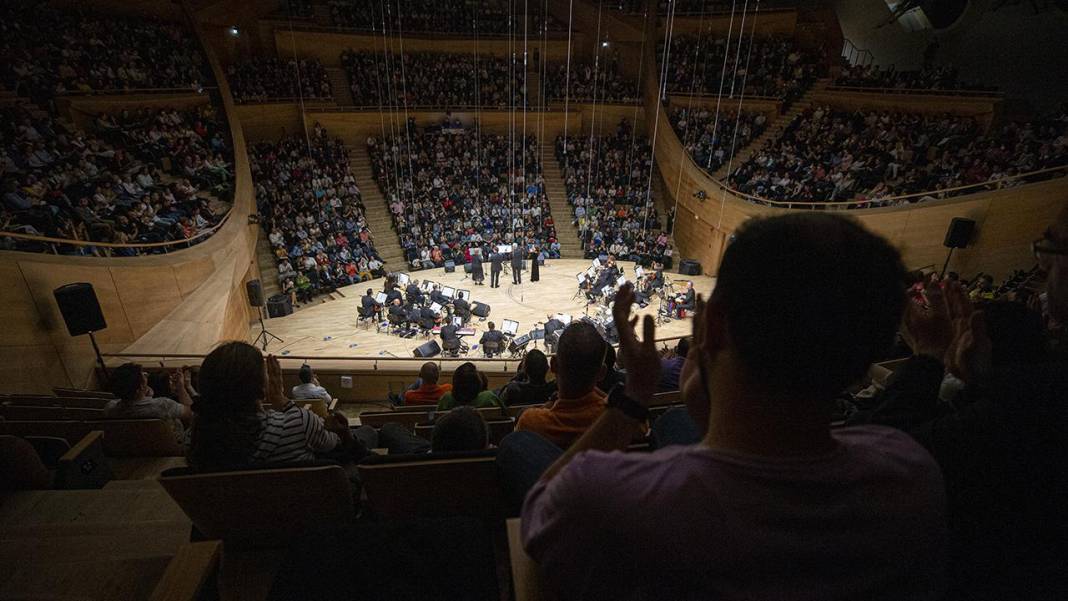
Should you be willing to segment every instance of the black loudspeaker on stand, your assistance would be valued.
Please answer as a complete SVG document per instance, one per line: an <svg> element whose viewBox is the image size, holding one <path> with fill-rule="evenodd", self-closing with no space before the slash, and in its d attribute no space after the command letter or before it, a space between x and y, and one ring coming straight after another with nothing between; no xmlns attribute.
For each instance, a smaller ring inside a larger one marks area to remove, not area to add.
<svg viewBox="0 0 1068 601"><path fill-rule="evenodd" d="M72 337L88 334L104 378L108 379L108 373L97 343L95 339L94 332L105 329L107 325L94 290L90 283L70 283L52 291L69 333Z"/></svg>
<svg viewBox="0 0 1068 601"><path fill-rule="evenodd" d="M264 297L260 280L253 279L246 282L246 292L250 306L256 309L261 329L260 333L253 342L254 345L261 345L263 350L266 351L269 343L272 339L282 343L284 340L268 331L265 326L263 318Z"/></svg>
<svg viewBox="0 0 1068 601"><path fill-rule="evenodd" d="M950 223L944 241L944 246L950 249L940 275L940 278L944 276L953 253L956 248L966 248L971 241L974 233L976 222L969 218L954 217Z"/></svg>
<svg viewBox="0 0 1068 601"><path fill-rule="evenodd" d="M441 353L441 348L437 341L432 339L416 348L413 352L414 357L424 358L433 357Z"/></svg>

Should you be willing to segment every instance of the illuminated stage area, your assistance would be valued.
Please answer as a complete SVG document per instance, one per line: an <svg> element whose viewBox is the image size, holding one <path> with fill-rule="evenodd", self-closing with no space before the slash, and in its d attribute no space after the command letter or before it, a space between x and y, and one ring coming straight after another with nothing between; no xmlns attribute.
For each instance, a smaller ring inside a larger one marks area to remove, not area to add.
<svg viewBox="0 0 1068 601"><path fill-rule="evenodd" d="M465 338L465 343L474 347L491 320L500 329L504 319L519 321L518 334L523 335L545 320L548 315L562 313L577 319L587 314L596 318L602 305L594 303L587 308L584 297L579 294L576 276L591 266L588 260L550 260L540 268L540 282L529 282L529 268L523 272L523 284L513 285L510 273L501 274L500 288L492 289L489 285L489 264L485 264L486 284L477 287L460 266L454 273L445 273L443 269L424 270L410 274L413 279L434 281L444 286L471 292L472 300L490 305L491 311L484 322L473 316L470 323L476 334ZM361 298L369 287L377 293L383 289L383 278L339 289L344 298L304 308L292 315L266 320L268 330L285 341L269 344L268 352L282 356L341 357L362 357L371 358L383 356L412 357L414 349L427 340L421 334L409 339L377 331L375 326L364 323L357 324L357 313ZM665 277L681 293L687 281L693 281L695 290L707 296L714 286L714 278L665 272ZM657 338L690 335L692 321L689 317L682 320L674 319L657 327ZM660 303L659 297L654 296L646 309L636 309L639 315L655 315ZM633 279L634 263L620 262L628 281ZM474 348L466 355L473 359L482 358L481 348ZM249 339L254 339L260 332L258 323L250 328ZM538 342L536 346L543 349L545 344ZM526 349L536 348L532 342Z"/></svg>

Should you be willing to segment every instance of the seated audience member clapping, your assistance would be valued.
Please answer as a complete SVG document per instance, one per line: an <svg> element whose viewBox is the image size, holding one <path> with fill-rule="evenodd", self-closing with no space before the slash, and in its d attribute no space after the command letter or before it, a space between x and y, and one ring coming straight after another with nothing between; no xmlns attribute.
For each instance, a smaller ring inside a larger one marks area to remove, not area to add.
<svg viewBox="0 0 1068 601"><path fill-rule="evenodd" d="M175 432L177 440L181 442L185 441L185 428L192 422L192 400L182 372L172 372L169 377L170 387L178 401L165 397L157 397L148 382L148 377L141 365L134 363L127 363L112 371L109 376L110 391L119 399L109 402L105 407L105 413L110 418L143 419L160 419L170 423Z"/></svg>
<svg viewBox="0 0 1068 601"><path fill-rule="evenodd" d="M328 403L333 399L326 389L320 385L318 379L310 365L304 363L301 367L298 373L298 377L301 383L293 387L291 393L293 398L299 400L311 400L320 399Z"/></svg>
<svg viewBox="0 0 1068 601"><path fill-rule="evenodd" d="M497 407L501 405L500 401L494 392L486 389L485 379L472 362L466 362L458 367L454 372L452 378L452 389L444 394L439 401L437 406L437 410L448 410L462 406L472 406L477 408L492 407Z"/></svg>
<svg viewBox="0 0 1068 601"><path fill-rule="evenodd" d="M294 404L285 396L280 365L274 356L265 359L258 348L243 342L233 341L221 345L206 357L200 369L200 398L194 405L195 416L188 459L191 466L200 470L229 469L261 464L276 464L309 461L328 453L329 457L357 460L369 453L368 449L377 446L377 435L371 427L362 427L354 433L349 428L347 419L337 412L325 420Z"/></svg>
<svg viewBox="0 0 1068 601"><path fill-rule="evenodd" d="M727 248L709 305L699 304L692 348L682 377L684 400L701 437L696 444L669 446L653 453L617 453L642 430L660 370L653 317L644 318L642 342L637 341L629 314L634 296L629 284L618 295L613 313L628 374L625 386L609 396L608 409L567 452L525 432L514 433L503 439L497 461L510 486L531 477L537 462L555 461L534 484L523 505L521 534L524 547L562 591L581 591L583 598L753 599L941 599L946 547L944 483L934 459L904 432L876 426L829 428L833 397L860 377L892 342L904 308L904 270L896 249L850 220L824 214L796 214L748 221Z"/></svg>
<svg viewBox="0 0 1068 601"><path fill-rule="evenodd" d="M657 388L657 392L666 392L678 390L680 385L680 376L688 354L690 342L689 338L682 338L677 343L676 347L670 356L664 357L661 361L660 377Z"/></svg>
<svg viewBox="0 0 1068 601"><path fill-rule="evenodd" d="M436 405L443 395L452 390L452 384L439 384L440 370L438 364L431 362L426 362L420 367L418 387L404 392L404 405Z"/></svg>
<svg viewBox="0 0 1068 601"><path fill-rule="evenodd" d="M546 403L557 391L556 381L546 381L546 376L549 370L549 361L543 352L537 349L533 349L526 354L514 379L501 390L501 401L507 406L518 405L541 404Z"/></svg>
<svg viewBox="0 0 1068 601"><path fill-rule="evenodd" d="M558 398L544 407L530 408L522 413L516 425L516 430L535 433L562 448L568 447L592 425L605 409L605 393L597 389L596 384L603 378L606 371L604 360L608 346L594 326L586 322L575 321L568 325L561 336L556 355L551 358L550 367L555 376L558 389Z"/></svg>

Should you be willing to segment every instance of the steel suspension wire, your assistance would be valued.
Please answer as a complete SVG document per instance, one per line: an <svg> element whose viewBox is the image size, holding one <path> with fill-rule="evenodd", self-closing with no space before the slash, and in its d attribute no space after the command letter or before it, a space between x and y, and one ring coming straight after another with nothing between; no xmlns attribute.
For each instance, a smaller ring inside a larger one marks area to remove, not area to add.
<svg viewBox="0 0 1068 601"><path fill-rule="evenodd" d="M564 169L563 174L566 180L570 157L567 148L568 144L567 139L570 84L570 70L572 51L573 11L573 6L574 0L569 0L568 38L566 63L565 72L565 96L563 138Z"/></svg>
<svg viewBox="0 0 1068 601"><path fill-rule="evenodd" d="M721 66L721 73L720 82L716 98L716 109L713 126L713 136L718 132L722 97L724 85L724 81L727 71L727 65L729 54L731 36L733 32L733 24L735 15L737 0L733 0L727 40L724 50L723 64ZM710 155L708 164L705 168L711 170L711 160L712 156ZM741 40L742 32L740 29L739 36ZM743 7L743 16L745 11Z"/></svg>
<svg viewBox="0 0 1068 601"><path fill-rule="evenodd" d="M647 206L651 198L651 192L653 173L652 165L653 157L659 126L660 110L666 97L667 72L670 61L670 44L673 34L676 0L669 0L667 25L665 29L665 48L663 64L661 68L660 79L654 117L654 126L650 144L650 166L644 202ZM643 220L642 237L646 236L648 229L648 210Z"/></svg>
<svg viewBox="0 0 1068 601"><path fill-rule="evenodd" d="M601 142L600 137L595 138L597 126L597 85L599 77L599 70L601 43L601 22L603 6L603 0L599 0L598 5L597 33L595 39L595 61L593 75L593 92L591 114L589 151L589 161L586 173L586 194L587 202L590 198L590 189L594 175L594 157L599 149ZM596 169L600 170L601 165L599 160Z"/></svg>
<svg viewBox="0 0 1068 601"><path fill-rule="evenodd" d="M687 117L692 123L693 119L693 106L696 83L698 80L698 71L696 65L701 48L701 43L703 31L705 11L703 5L698 28L698 38L694 53L694 76L691 82L690 91L687 108ZM673 209L677 215L678 198L681 190L682 172L686 161L680 161L679 166L674 197L675 201ZM687 139L694 141L697 139L697 132L688 127L685 135ZM702 64L701 80L703 85L705 71L703 71L709 61L705 60ZM716 138L716 131L714 127L712 134L713 144ZM686 140L684 139L684 149L685 151ZM722 86L722 72L721 74L721 88Z"/></svg>
<svg viewBox="0 0 1068 601"><path fill-rule="evenodd" d="M404 64L405 58L402 18L400 0L397 0L398 4L397 9L397 28L401 57L400 61L401 65L401 76L402 94L404 109L404 124L405 140L407 149L409 169L409 183L414 197L415 192L414 177L415 177L414 166L412 159L412 150L410 126L407 97L406 73Z"/></svg>
<svg viewBox="0 0 1068 601"><path fill-rule="evenodd" d="M732 137L731 150L728 159L726 177L728 180L732 169L735 152L735 147L738 131L740 124L742 105L744 98L752 50L755 40L755 32L760 4L760 0L756 0L756 8L755 8L749 48L747 52L747 58L745 72L742 78L742 87L738 99L738 107L736 113L736 119L734 133ZM726 181L721 188L722 193L718 221L716 227L717 231L721 227L726 197ZM744 23L744 12L743 14L743 25Z"/></svg>

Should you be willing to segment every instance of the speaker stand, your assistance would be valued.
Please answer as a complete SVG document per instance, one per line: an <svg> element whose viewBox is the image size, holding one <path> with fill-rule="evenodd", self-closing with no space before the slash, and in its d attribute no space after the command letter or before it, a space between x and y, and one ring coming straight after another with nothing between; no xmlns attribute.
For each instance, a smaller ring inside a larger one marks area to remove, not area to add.
<svg viewBox="0 0 1068 601"><path fill-rule="evenodd" d="M261 327L261 331L252 344L257 345L261 345L263 350L266 351L269 343L271 340L275 340L279 342L284 342L284 340L268 331L265 326L262 313L262 307L257 307L259 322Z"/></svg>
<svg viewBox="0 0 1068 601"><path fill-rule="evenodd" d="M106 384L109 379L109 375L104 361L98 345L93 331L89 331L88 334L100 368Z"/></svg>
<svg viewBox="0 0 1068 601"><path fill-rule="evenodd" d="M950 247L949 252L945 261L939 277L940 280L943 279L947 269L953 253L955 249L954 247Z"/></svg>

